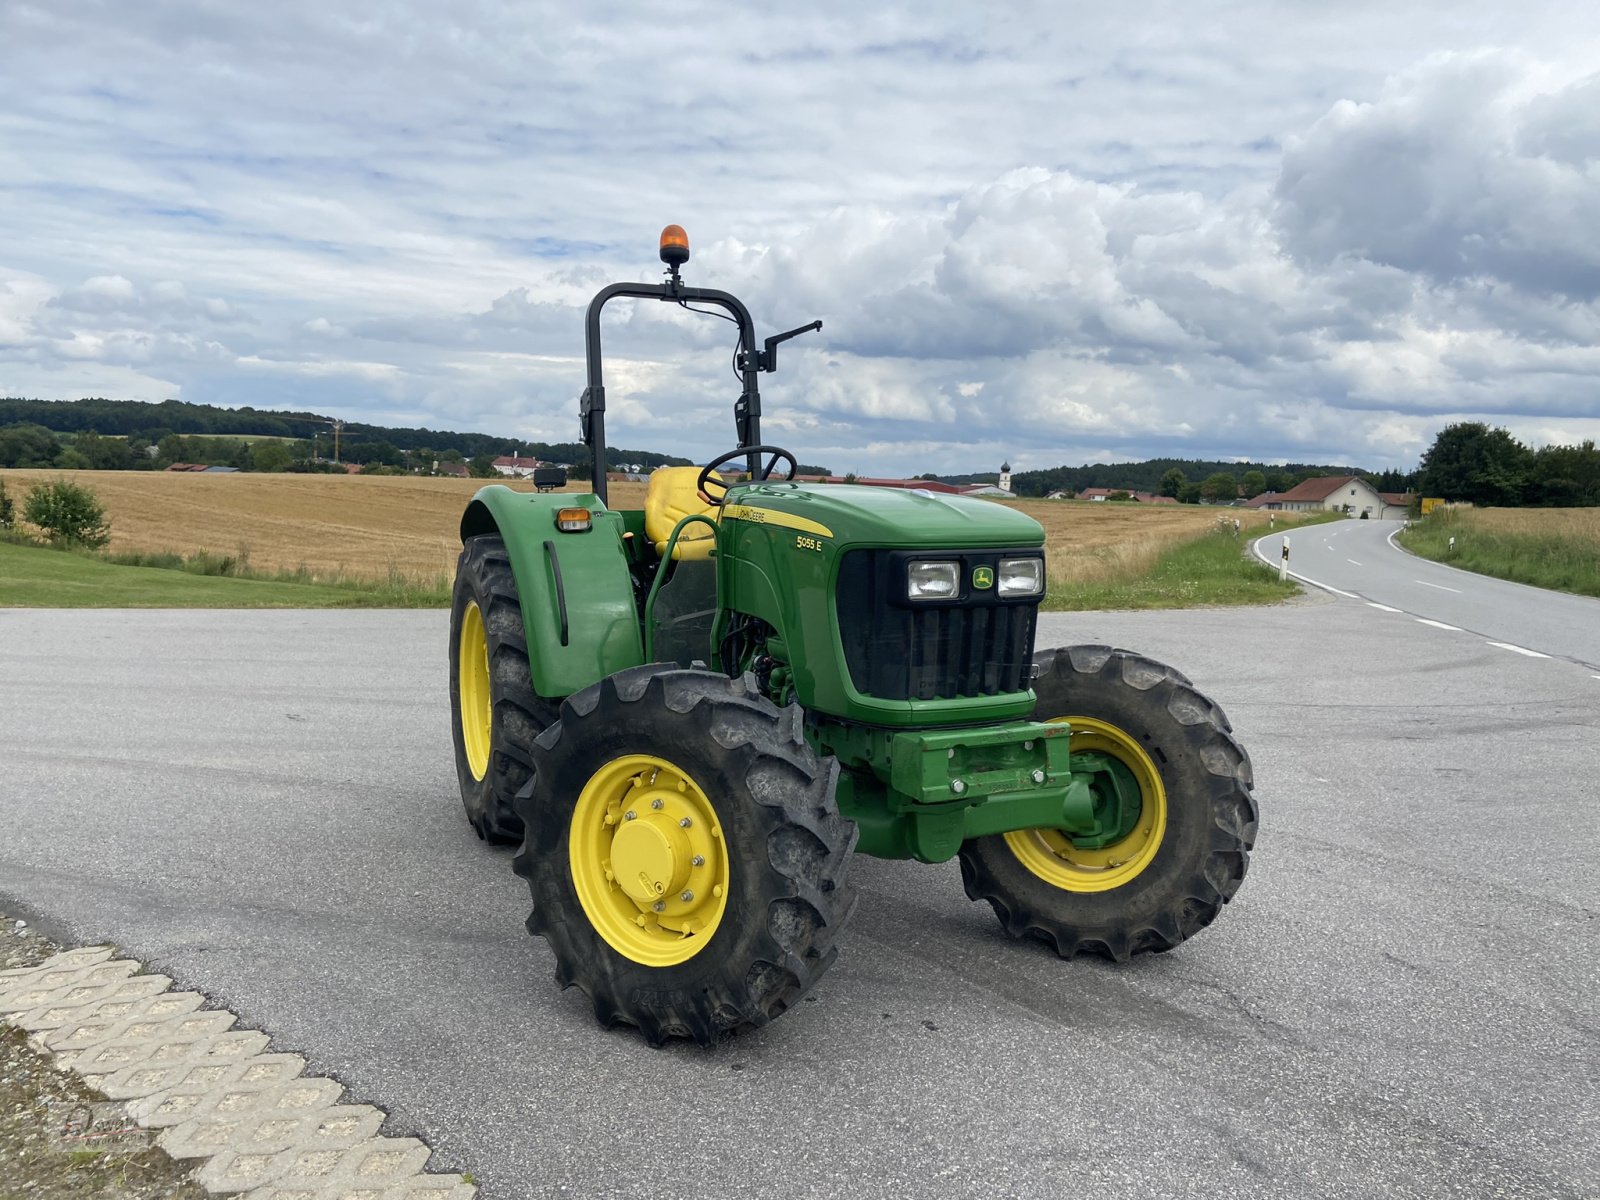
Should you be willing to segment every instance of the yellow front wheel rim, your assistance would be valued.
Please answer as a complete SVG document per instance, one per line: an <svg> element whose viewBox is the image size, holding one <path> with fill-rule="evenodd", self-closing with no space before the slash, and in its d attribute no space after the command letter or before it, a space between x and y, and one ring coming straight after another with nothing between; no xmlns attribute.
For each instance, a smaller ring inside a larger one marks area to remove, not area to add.
<svg viewBox="0 0 1600 1200"><path fill-rule="evenodd" d="M685 963L708 944L726 909L731 870L724 834L718 815L700 785L685 771L664 759L649 755L630 755L611 760L591 776L576 801L569 831L569 866L577 898L594 928L613 949L631 961L655 968Z"/></svg>
<svg viewBox="0 0 1600 1200"><path fill-rule="evenodd" d="M1110 755L1127 767L1140 787L1141 817L1126 837L1097 851L1075 847L1066 833L1055 829L1031 829L1008 832L1003 835L1013 854L1029 872L1055 887L1074 892L1102 892L1124 886L1144 871L1155 858L1167 830L1167 798L1162 779L1153 759L1136 739L1115 725L1093 718L1073 716L1056 719L1071 725L1071 749L1075 752L1095 751Z"/></svg>
<svg viewBox="0 0 1600 1200"><path fill-rule="evenodd" d="M458 685L461 731L468 767L475 780L482 780L487 772L491 741L492 707L487 639L482 614L476 602L469 602L463 614L458 651Z"/></svg>

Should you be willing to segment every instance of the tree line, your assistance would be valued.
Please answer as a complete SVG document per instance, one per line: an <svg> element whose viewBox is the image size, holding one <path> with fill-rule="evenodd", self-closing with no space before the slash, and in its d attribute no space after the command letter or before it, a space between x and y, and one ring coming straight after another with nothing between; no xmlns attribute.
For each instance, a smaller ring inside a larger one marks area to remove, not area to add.
<svg viewBox="0 0 1600 1200"><path fill-rule="evenodd" d="M1058 491L1077 493L1087 488L1101 487L1155 493L1187 503L1227 501L1237 498L1248 499L1267 491L1284 492L1312 477L1353 475L1363 477L1379 491L1404 492L1411 486L1414 473L1395 471L1373 472L1345 465L1283 464L1157 458L1143 461L1053 468L1015 473L1012 478L1013 490L1022 496L1045 496Z"/></svg>
<svg viewBox="0 0 1600 1200"><path fill-rule="evenodd" d="M1576 445L1548 445L1534 451L1504 429L1479 422L1464 422L1446 426L1423 457L1419 473L1424 496L1498 507L1532 506L1575 507L1600 506L1600 452L1592 438Z"/></svg>
<svg viewBox="0 0 1600 1200"><path fill-rule="evenodd" d="M0 467L120 470L161 470L177 462L231 467L246 471L337 471L352 463L371 473L432 473L436 464L466 464L473 476L493 478L492 458L512 454L574 465L573 477L585 476L590 450L580 443L544 443L482 434L345 423L340 433L336 464L332 421L312 414L225 409L179 401L155 403L98 399L55 401L0 399ZM648 451L608 447L609 462L644 466L689 465L689 459Z"/></svg>

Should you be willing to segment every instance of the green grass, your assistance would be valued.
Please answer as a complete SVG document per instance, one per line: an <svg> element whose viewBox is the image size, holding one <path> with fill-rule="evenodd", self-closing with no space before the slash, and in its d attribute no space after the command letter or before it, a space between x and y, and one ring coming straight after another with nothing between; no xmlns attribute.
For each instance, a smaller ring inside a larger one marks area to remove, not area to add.
<svg viewBox="0 0 1600 1200"><path fill-rule="evenodd" d="M1280 582L1276 572L1247 553L1249 536L1235 538L1230 530L1211 532L1161 553L1144 571L1128 579L1094 579L1075 584L1071 578L1053 583L1042 608L1055 611L1161 609L1279 603L1296 595L1302 590L1294 581Z"/></svg>
<svg viewBox="0 0 1600 1200"><path fill-rule="evenodd" d="M1600 598L1600 513L1595 510L1530 509L1513 511L1499 510L1442 509L1415 523L1396 538L1411 553L1465 570L1534 586ZM1457 543L1453 551L1448 543L1453 535Z"/></svg>
<svg viewBox="0 0 1600 1200"><path fill-rule="evenodd" d="M248 572L235 561L226 573L218 568L226 560L213 555L184 560L175 555L119 556L154 561L154 565L129 565L90 554L0 540L0 607L79 608L165 607L266 608L382 607L391 608L442 607L449 603L449 582L444 578L418 580L393 571L387 580L373 581L341 577L321 578L303 570L270 574Z"/></svg>

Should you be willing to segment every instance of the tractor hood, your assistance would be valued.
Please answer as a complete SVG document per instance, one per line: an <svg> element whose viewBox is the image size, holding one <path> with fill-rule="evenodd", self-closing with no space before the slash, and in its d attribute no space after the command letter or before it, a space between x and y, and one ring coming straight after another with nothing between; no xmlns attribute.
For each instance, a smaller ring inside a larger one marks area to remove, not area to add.
<svg viewBox="0 0 1600 1200"><path fill-rule="evenodd" d="M1026 547L1043 545L1043 527L1033 519L1006 506L990 501L927 491L859 485L761 483L731 488L722 518L772 524L829 539L841 548L854 544L895 548Z"/></svg>

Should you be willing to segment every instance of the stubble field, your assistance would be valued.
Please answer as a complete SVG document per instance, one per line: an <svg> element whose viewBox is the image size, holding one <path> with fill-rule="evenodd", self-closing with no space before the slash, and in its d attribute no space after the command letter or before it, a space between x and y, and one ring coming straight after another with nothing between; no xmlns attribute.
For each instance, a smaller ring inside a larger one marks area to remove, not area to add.
<svg viewBox="0 0 1600 1200"><path fill-rule="evenodd" d="M92 488L106 505L112 528L111 551L246 553L253 569L337 572L378 579L396 571L423 576L452 571L459 548L458 524L467 501L485 481L422 477L259 474L208 475L197 473L4 470L0 474L17 500L33 482L65 476ZM1069 567L1077 577L1118 575L1237 516L1250 532L1267 524L1267 515L1246 510L1183 506L1021 500L1010 503L1045 525L1051 577L1060 579ZM645 484L612 483L609 497L614 508L642 508ZM567 491L587 491L587 485L571 484Z"/></svg>

